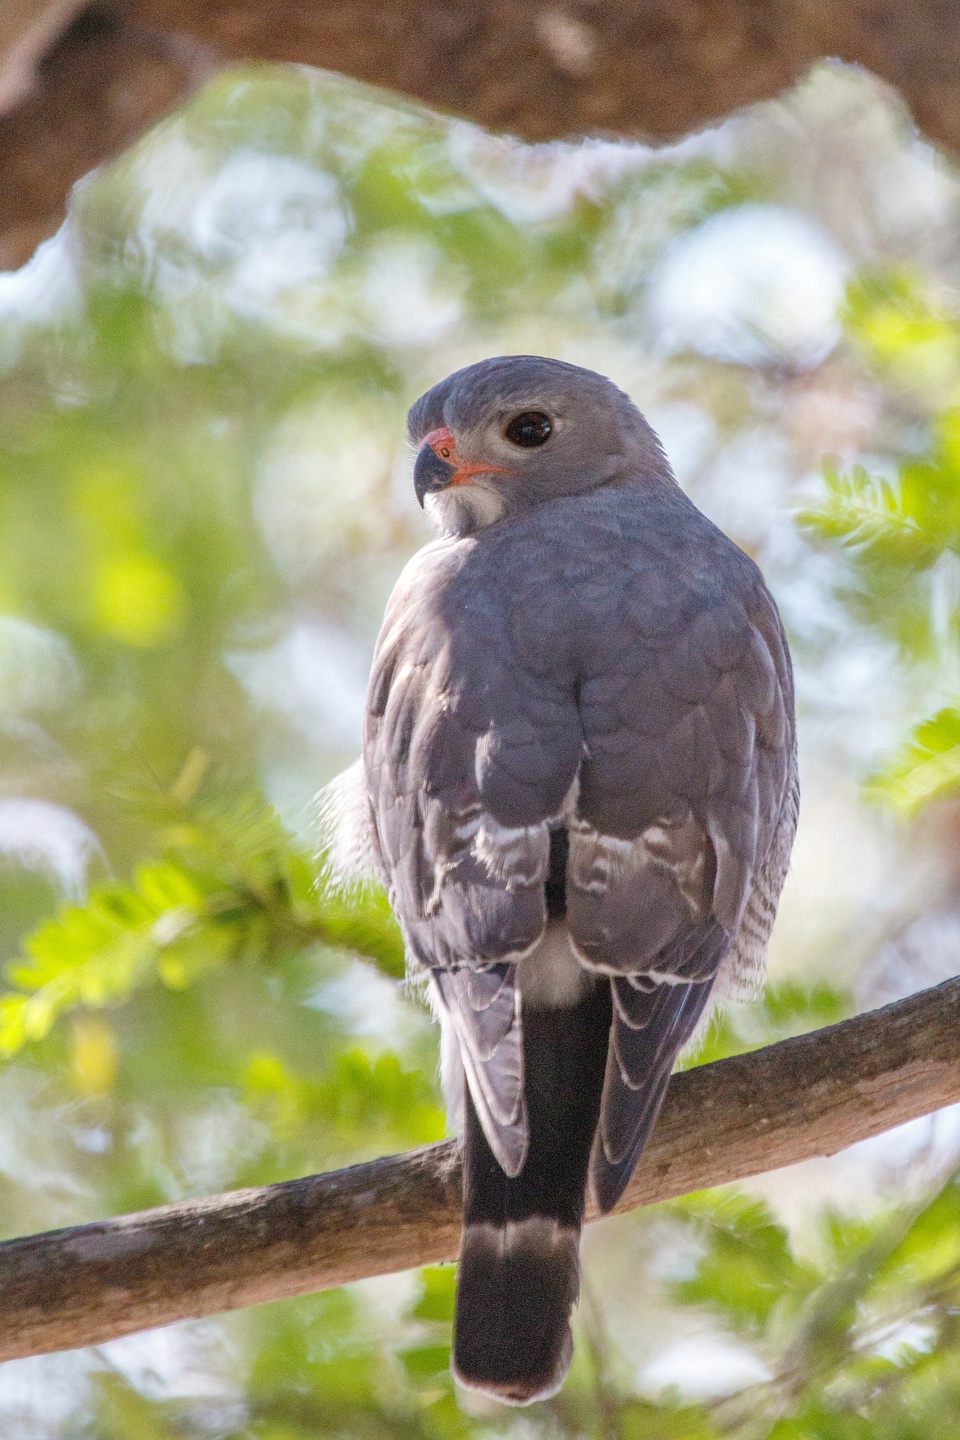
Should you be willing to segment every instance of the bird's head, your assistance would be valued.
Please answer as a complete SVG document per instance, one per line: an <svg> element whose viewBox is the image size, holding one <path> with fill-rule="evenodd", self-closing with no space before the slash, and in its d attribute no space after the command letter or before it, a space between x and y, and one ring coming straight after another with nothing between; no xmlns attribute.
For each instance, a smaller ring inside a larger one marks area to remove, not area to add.
<svg viewBox="0 0 960 1440"><path fill-rule="evenodd" d="M465 535L543 502L631 479L673 482L670 469L656 436L629 398L609 380L594 372L556 360L531 356L508 356L486 360L456 372L424 394L409 410L408 432L417 451L413 480L418 498L441 533Z"/></svg>

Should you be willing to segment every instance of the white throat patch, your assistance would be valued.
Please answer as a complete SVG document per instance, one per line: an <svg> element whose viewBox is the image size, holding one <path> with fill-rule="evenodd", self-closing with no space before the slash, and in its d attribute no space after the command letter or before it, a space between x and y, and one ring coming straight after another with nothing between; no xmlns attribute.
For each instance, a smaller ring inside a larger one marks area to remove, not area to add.
<svg viewBox="0 0 960 1440"><path fill-rule="evenodd" d="M428 494L425 500L425 508L437 533L443 536L467 535L494 523L502 518L506 508L503 496L492 486L484 483L482 479Z"/></svg>

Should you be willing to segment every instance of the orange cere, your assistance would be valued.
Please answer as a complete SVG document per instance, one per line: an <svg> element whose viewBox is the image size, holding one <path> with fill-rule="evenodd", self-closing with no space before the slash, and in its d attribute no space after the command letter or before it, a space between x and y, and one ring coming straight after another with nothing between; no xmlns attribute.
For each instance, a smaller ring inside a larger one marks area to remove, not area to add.
<svg viewBox="0 0 960 1440"><path fill-rule="evenodd" d="M450 481L451 486L467 483L473 475L498 473L507 474L514 473L506 467L480 463L461 465L457 454L455 437L449 427L439 427L426 435L421 443L421 449L425 446L429 446L439 458L447 464L454 466L455 472Z"/></svg>
<svg viewBox="0 0 960 1440"><path fill-rule="evenodd" d="M455 438L452 431L447 427L440 427L428 433L423 439L420 447L429 446L440 459L449 464L457 465Z"/></svg>

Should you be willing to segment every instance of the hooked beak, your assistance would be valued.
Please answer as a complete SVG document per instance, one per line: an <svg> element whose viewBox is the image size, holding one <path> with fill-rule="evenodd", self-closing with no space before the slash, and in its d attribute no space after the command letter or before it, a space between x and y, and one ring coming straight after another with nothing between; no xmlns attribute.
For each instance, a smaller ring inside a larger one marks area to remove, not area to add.
<svg viewBox="0 0 960 1440"><path fill-rule="evenodd" d="M445 426L431 432L424 438L417 456L414 468L414 487L419 504L423 508L426 495L441 491L452 483L457 473L457 458L453 433Z"/></svg>
<svg viewBox="0 0 960 1440"><path fill-rule="evenodd" d="M437 493L449 487L467 483L474 475L507 474L515 473L504 467L480 463L464 464L459 459L453 433L448 427L441 427L425 435L421 445L414 465L414 489L422 509L426 495Z"/></svg>

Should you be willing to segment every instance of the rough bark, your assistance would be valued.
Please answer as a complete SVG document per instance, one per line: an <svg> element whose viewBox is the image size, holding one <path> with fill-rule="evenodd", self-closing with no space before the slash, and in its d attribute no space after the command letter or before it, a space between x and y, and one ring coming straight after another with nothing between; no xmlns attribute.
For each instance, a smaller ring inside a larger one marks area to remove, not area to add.
<svg viewBox="0 0 960 1440"><path fill-rule="evenodd" d="M219 63L197 46L118 18L103 9L84 9L75 16L64 33L36 61L31 84L24 74L30 45L43 37L43 28L23 31L15 62L0 73L0 85L15 93L29 85L17 103L0 120L0 268L13 268L25 262L41 240L53 233L63 219L72 183L103 161L117 154L176 105Z"/></svg>
<svg viewBox="0 0 960 1440"><path fill-rule="evenodd" d="M77 0L0 0L0 103L21 97L0 120L0 267L20 264L63 217L69 187L88 169L121 150L178 103L217 65L254 60L291 61L324 67L413 97L431 106L533 140L603 132L669 140L783 90L817 59L830 55L860 63L900 89L925 133L948 149L960 149L960 6L953 0L695 0L269 0L110 0L77 11ZM49 43L58 22L64 29Z"/></svg>
<svg viewBox="0 0 960 1440"><path fill-rule="evenodd" d="M397 1270L454 1259L458 1245L460 1200L457 1148L449 1142L327 1174L175 1205L94 1224L12 1240L0 1245L0 1360L96 1343L136 1330L291 1296ZM619 1209L625 1210L837 1151L861 1139L960 1100L960 978L882 1009L751 1054L696 1068L674 1078L658 1127Z"/></svg>

